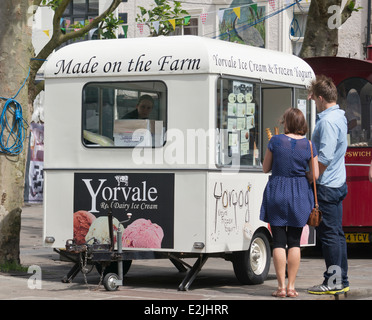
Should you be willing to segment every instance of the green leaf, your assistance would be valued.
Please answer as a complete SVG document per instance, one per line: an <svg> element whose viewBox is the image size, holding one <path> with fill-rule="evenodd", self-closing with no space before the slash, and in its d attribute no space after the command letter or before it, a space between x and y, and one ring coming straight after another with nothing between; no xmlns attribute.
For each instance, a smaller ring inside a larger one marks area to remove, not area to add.
<svg viewBox="0 0 372 320"><path fill-rule="evenodd" d="M176 25L184 25L184 16L188 15L187 11L181 8L181 1L155 0L155 6L150 10L145 9L144 7L140 7L141 15L137 14L136 22L146 23L150 27L150 31L151 35L164 35L168 34L173 31L173 26L167 21L171 19L176 19ZM151 23L151 22L155 21L160 21L158 34L156 34L155 30Z"/></svg>

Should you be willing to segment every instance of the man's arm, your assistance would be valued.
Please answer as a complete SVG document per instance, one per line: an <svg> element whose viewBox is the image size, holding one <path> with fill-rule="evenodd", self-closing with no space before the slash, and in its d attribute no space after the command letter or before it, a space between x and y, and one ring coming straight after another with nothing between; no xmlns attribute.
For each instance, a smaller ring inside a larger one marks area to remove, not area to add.
<svg viewBox="0 0 372 320"><path fill-rule="evenodd" d="M326 166L320 162L318 162L319 166L319 175L320 177L327 168L327 166Z"/></svg>

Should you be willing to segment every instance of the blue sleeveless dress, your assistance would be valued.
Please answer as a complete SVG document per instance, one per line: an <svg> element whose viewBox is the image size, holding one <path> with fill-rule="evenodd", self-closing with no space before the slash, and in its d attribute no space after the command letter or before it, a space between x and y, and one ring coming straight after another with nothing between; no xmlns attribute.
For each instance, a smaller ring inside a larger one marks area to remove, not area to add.
<svg viewBox="0 0 372 320"><path fill-rule="evenodd" d="M314 199L313 188L307 180L305 173L308 169L308 165L311 155L309 140L305 138L301 139L293 139L283 134L272 136L267 147L273 154L272 175L270 176L264 191L260 214L260 219L268 223L273 226L284 226L301 227L305 226L311 211L314 206ZM313 144L313 150L314 158L317 154L317 150Z"/></svg>

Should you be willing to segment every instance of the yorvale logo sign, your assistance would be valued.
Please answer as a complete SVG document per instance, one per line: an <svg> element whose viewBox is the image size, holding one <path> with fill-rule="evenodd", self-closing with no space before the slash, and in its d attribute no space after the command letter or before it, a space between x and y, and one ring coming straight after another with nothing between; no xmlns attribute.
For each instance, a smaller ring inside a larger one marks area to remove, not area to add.
<svg viewBox="0 0 372 320"><path fill-rule="evenodd" d="M115 176L118 182L118 186L107 185L107 179L98 179L95 184L99 186L95 186L91 183L93 179L82 179L91 197L91 207L89 211L92 213L97 213L97 202L102 200L100 208L105 209L109 208L108 201L112 202L114 207L125 209L135 208L134 206L129 204L128 202L132 203L137 202L155 202L158 198L158 191L156 187L148 186L147 181L142 181L141 186L129 186L128 176ZM120 185L120 179L122 179L121 181L127 181L126 185L122 186ZM150 207L146 206L148 210Z"/></svg>

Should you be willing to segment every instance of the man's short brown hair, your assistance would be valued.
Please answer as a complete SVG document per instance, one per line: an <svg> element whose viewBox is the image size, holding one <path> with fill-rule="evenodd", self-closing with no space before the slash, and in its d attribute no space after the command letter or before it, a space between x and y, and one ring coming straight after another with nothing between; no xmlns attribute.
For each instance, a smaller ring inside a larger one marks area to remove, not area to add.
<svg viewBox="0 0 372 320"><path fill-rule="evenodd" d="M332 79L323 75L318 75L316 79L311 82L309 90L309 93L312 94L317 97L322 96L325 101L328 102L336 102L337 100L337 89Z"/></svg>

